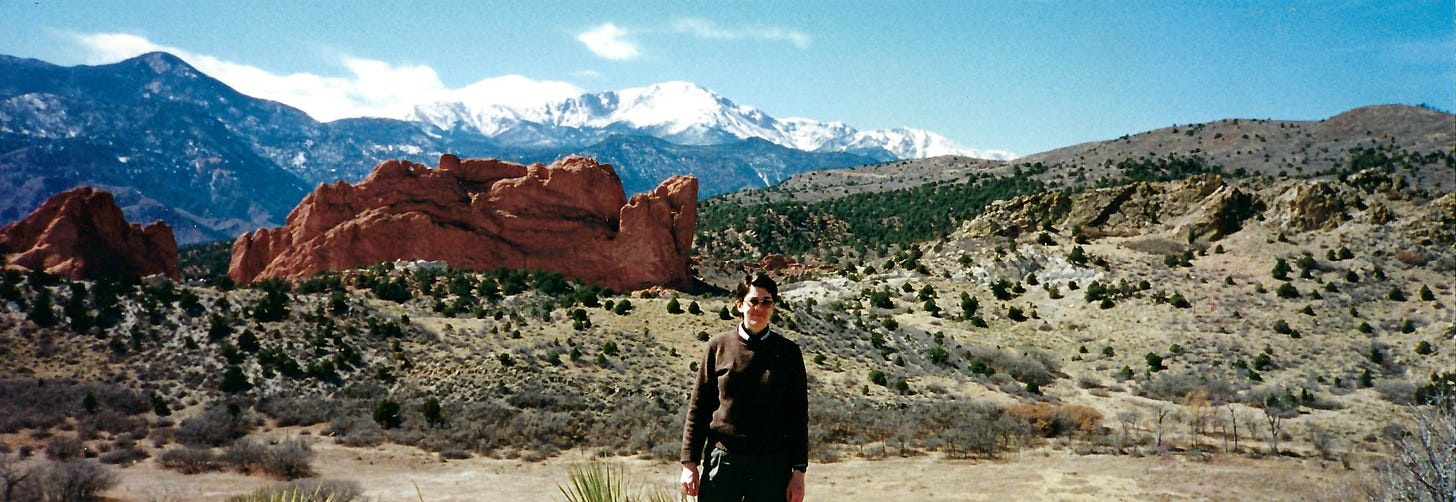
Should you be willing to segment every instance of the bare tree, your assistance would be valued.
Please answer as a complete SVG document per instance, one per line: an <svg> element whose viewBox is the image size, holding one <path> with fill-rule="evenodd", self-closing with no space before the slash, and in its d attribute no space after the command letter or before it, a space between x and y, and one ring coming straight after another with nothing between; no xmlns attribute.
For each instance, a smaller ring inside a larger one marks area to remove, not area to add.
<svg viewBox="0 0 1456 502"><path fill-rule="evenodd" d="M1284 420L1298 415L1297 408L1290 406L1286 406L1281 403L1272 403L1265 406L1264 410L1266 422L1269 428L1269 441L1271 454L1276 456L1279 454L1278 441L1284 424Z"/></svg>
<svg viewBox="0 0 1456 502"><path fill-rule="evenodd" d="M1230 452L1236 452L1239 448L1238 444L1239 440L1237 415L1234 403L1228 403L1226 407L1230 417L1229 422L1232 430L1233 448ZM1227 435L1225 438L1225 446L1227 451Z"/></svg>
<svg viewBox="0 0 1456 502"><path fill-rule="evenodd" d="M1370 494L1372 499L1450 502L1456 502L1456 399L1449 396L1432 405L1415 407L1411 410L1412 420L1411 427L1395 438L1390 458L1379 465L1376 483Z"/></svg>
<svg viewBox="0 0 1456 502"><path fill-rule="evenodd" d="M1136 427L1137 423L1141 419L1141 414L1135 409L1120 411L1117 415L1121 428L1121 433L1118 440L1117 448L1120 454L1124 446L1128 443L1130 431Z"/></svg>
<svg viewBox="0 0 1456 502"><path fill-rule="evenodd" d="M1183 405L1187 410L1188 423L1192 437L1190 446L1190 450L1197 448L1201 442L1208 420L1208 412L1211 408L1211 402L1207 392L1202 390L1195 390L1187 395L1184 400Z"/></svg>
<svg viewBox="0 0 1456 502"><path fill-rule="evenodd" d="M1161 447L1164 446L1163 439L1165 429L1164 424L1176 411L1175 407L1163 404L1160 404L1157 410L1156 417L1156 423L1157 425L1155 446Z"/></svg>
<svg viewBox="0 0 1456 502"><path fill-rule="evenodd" d="M0 454L0 483L3 483L3 493L4 497L0 501L8 502L14 500L13 496L18 485L31 475L32 472L17 465L16 459L8 455Z"/></svg>

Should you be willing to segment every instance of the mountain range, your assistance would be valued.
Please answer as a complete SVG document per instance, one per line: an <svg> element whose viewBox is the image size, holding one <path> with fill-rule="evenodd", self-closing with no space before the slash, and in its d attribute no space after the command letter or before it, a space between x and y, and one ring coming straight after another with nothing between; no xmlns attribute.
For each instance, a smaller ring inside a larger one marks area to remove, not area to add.
<svg viewBox="0 0 1456 502"><path fill-rule="evenodd" d="M738 104L694 83L677 81L642 87L586 95L530 107L514 107L496 104L474 105L462 102L443 102L419 106L404 119L434 126L443 131L473 132L508 146L546 148L580 148L601 142L614 135L646 135L681 145L722 145L755 138L782 146L810 152L846 152L879 159L902 159L957 155L1006 160L1015 156L1005 151L980 151L963 148L936 134L922 130L902 128L861 132L841 122L826 123L800 118L777 119L754 108Z"/></svg>
<svg viewBox="0 0 1456 502"><path fill-rule="evenodd" d="M37 60L0 56L0 190L12 195L0 202L0 222L20 219L48 196L75 186L88 185L110 190L131 221L165 220L173 226L180 244L229 239L249 230L278 225L314 184L358 180L383 160L402 159L432 165L441 153L529 162L550 162L567 155L587 155L615 165L628 194L646 191L673 174L693 174L700 179L702 196L770 185L798 173L927 155L973 154L930 132L908 129L861 132L842 123L822 123L805 119L778 119L689 83L677 82L583 96L530 109L443 102L419 107L407 118L349 118L322 123L287 105L246 96L170 54L157 52L108 65L63 67ZM1009 157L1005 152L986 152L989 156Z"/></svg>

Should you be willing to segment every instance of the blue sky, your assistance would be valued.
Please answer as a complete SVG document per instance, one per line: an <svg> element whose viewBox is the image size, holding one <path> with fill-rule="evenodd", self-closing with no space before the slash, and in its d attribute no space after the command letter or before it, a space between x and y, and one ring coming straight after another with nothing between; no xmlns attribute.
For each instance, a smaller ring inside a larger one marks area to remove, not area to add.
<svg viewBox="0 0 1456 502"><path fill-rule="evenodd" d="M297 106L323 120L361 114L388 115L417 101L451 98L522 102L678 80L695 82L743 105L754 106L774 116L842 121L862 130L907 126L934 131L965 147L1027 154L1166 126L1230 118L1322 119L1355 107L1386 103L1427 104L1448 111L1456 108L1456 11L1452 1L1207 2L1199 1L790 1L634 2L578 1L421 2L0 0L0 53L66 65L107 63L150 50L169 50L242 91Z"/></svg>

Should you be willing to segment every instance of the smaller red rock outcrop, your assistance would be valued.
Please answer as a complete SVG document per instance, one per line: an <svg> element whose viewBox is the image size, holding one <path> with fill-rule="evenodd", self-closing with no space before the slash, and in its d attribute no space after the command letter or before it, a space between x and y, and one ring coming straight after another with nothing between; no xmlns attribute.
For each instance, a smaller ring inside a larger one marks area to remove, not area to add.
<svg viewBox="0 0 1456 502"><path fill-rule="evenodd" d="M6 267L43 271L75 280L84 280L123 275L146 276L161 273L175 280L180 280L176 241L171 228L160 220L145 226L127 222L110 192L88 187L78 187L51 197L29 216L0 229L0 253L4 253Z"/></svg>
<svg viewBox="0 0 1456 502"><path fill-rule="evenodd" d="M384 162L356 186L341 182L320 186L290 214L284 226L241 235L234 243L229 275L238 282L307 276L325 270L341 270L396 260L444 261L454 268L485 270L500 268L547 270L589 283L620 290L661 286L684 287L691 285L690 256L696 217L697 179L684 176L669 178L653 191L627 199L614 168L583 157L569 157L546 167L485 159L462 160L449 154L441 156L438 170L403 161Z"/></svg>

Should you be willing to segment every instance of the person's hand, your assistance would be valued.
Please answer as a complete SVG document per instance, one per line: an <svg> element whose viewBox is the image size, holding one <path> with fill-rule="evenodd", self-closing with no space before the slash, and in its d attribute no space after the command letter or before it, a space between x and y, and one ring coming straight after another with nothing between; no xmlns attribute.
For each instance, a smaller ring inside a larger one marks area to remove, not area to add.
<svg viewBox="0 0 1456 502"><path fill-rule="evenodd" d="M805 494L805 473L797 470L792 470L791 478L788 485L786 496L788 502L802 502Z"/></svg>
<svg viewBox="0 0 1456 502"><path fill-rule="evenodd" d="M698 495L700 476L698 467L695 463L685 462L683 465L683 470L680 477L680 481L684 495L694 497Z"/></svg>

